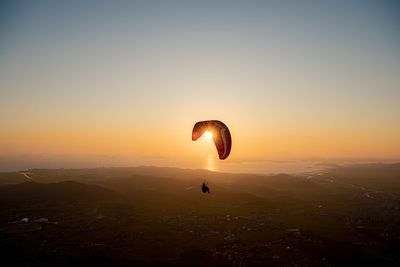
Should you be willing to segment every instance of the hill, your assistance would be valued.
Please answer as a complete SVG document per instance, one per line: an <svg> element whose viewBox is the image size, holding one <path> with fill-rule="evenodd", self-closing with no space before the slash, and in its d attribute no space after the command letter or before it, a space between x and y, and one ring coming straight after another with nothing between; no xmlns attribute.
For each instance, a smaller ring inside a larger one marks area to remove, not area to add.
<svg viewBox="0 0 400 267"><path fill-rule="evenodd" d="M110 190L94 185L89 185L71 181L67 181L63 182L46 184L33 182L25 182L14 185L8 185L0 187L0 202L4 204L17 203L49 203L62 202L66 203L81 202L108 201L122 198L121 196Z"/></svg>
<svg viewBox="0 0 400 267"><path fill-rule="evenodd" d="M396 165L369 165L332 168L323 173L295 176L283 174L266 176L258 175L221 173L197 170L149 167L126 168L66 169L53 170L35 169L20 173L10 173L0 175L7 184L0 187L0 248L4 253L3 261L12 260L14 265L102 265L186 265L191 264L221 266L233 265L254 266L341 266L361 264L365 266L396 266L400 261L397 251L400 247L400 196L394 189L399 173ZM200 185L206 177L212 194L201 194ZM35 182L25 182L31 178Z"/></svg>

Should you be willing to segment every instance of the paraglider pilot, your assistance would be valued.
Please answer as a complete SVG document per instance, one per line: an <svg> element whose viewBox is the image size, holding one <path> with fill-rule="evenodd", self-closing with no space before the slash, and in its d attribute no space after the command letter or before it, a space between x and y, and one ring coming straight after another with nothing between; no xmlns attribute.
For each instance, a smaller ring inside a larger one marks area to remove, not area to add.
<svg viewBox="0 0 400 267"><path fill-rule="evenodd" d="M204 181L202 187L202 192L205 193L206 193L206 192L210 194L209 188Z"/></svg>

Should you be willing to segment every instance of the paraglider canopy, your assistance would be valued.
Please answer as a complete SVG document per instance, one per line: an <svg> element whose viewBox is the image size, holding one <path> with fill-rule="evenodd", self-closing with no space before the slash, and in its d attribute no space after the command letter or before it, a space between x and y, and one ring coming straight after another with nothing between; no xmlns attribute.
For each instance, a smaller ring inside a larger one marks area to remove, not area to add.
<svg viewBox="0 0 400 267"><path fill-rule="evenodd" d="M228 128L225 124L220 121L216 120L210 120L204 121L197 122L194 126L192 133L192 140L195 141L201 137L204 133L208 132L212 134L212 138L216 146L219 155L219 159L224 160L229 156L231 149L232 142L230 132Z"/></svg>

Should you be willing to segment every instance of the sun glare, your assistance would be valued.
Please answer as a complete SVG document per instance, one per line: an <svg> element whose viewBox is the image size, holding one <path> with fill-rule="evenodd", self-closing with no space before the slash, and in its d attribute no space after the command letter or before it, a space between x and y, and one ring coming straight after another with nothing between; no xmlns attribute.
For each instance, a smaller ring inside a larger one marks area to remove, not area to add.
<svg viewBox="0 0 400 267"><path fill-rule="evenodd" d="M213 135L211 132L207 131L205 133L205 137L209 140L211 140Z"/></svg>

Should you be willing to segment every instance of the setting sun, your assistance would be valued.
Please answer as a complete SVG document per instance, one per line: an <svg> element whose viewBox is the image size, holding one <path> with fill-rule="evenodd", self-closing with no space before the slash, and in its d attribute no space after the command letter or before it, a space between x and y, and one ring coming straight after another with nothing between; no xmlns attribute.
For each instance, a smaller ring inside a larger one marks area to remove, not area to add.
<svg viewBox="0 0 400 267"><path fill-rule="evenodd" d="M207 131L205 133L205 137L209 140L211 140L213 136L213 134L211 132Z"/></svg>

